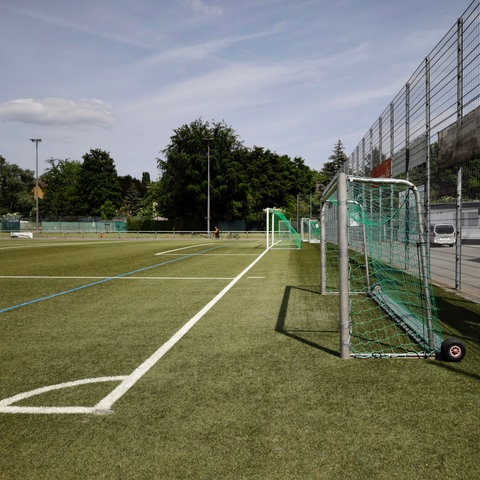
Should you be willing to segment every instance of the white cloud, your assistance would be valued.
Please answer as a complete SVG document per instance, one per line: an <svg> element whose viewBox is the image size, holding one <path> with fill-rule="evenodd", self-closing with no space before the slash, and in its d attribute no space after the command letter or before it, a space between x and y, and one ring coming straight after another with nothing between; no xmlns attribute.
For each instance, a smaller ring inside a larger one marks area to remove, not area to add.
<svg viewBox="0 0 480 480"><path fill-rule="evenodd" d="M187 4L197 13L208 16L223 16L223 11L220 7L213 5L208 5L205 1L201 0L185 0L186 5Z"/></svg>
<svg viewBox="0 0 480 480"><path fill-rule="evenodd" d="M368 53L369 44L365 43L341 52L323 57L277 61L252 62L249 58L242 62L228 62L218 63L205 73L193 72L177 82L136 97L134 102L128 102L125 107L129 114L138 111L144 115L145 111L166 112L176 113L193 111L204 112L233 110L283 103L287 100L294 106L305 102L304 93L310 87L320 96L317 87L328 70L343 65L351 65L362 61ZM242 38L230 37L198 46L198 51L203 51L202 55L211 50L243 40ZM166 57L159 55L148 58L141 66L153 65ZM251 37L271 34L277 31L275 27L268 31L251 35ZM178 49L171 53L174 58L181 54ZM292 92L297 92L293 99L285 97ZM196 55L188 49L184 48L190 57ZM319 109L313 104L311 108ZM122 76L129 78L130 74Z"/></svg>
<svg viewBox="0 0 480 480"><path fill-rule="evenodd" d="M331 109L336 109L351 108L369 104L373 101L381 99L385 99L385 106L389 100L398 92L402 85L400 82L396 82L389 85L387 85L381 88L359 90L349 94L334 97L324 104L325 106Z"/></svg>
<svg viewBox="0 0 480 480"><path fill-rule="evenodd" d="M117 14L113 19L110 11L99 8L95 9L92 7L76 11L76 15L62 13L60 8L52 11L41 11L37 9L24 9L15 7L6 7L8 11L13 12L24 17L29 18L37 22L41 22L62 30L70 30L117 42L121 44L139 47L145 49L150 50L154 48L153 39L158 40L158 38L153 38L146 42L141 38L142 29L138 29L133 32L134 21L126 14L123 16ZM109 22L103 24L102 21Z"/></svg>
<svg viewBox="0 0 480 480"><path fill-rule="evenodd" d="M148 111L157 117L169 111L169 117L189 114L194 118L199 115L219 114L229 111L263 105L278 101L278 93L273 87L290 84L297 77L298 73L297 69L287 65L267 65L231 64L206 74L190 78L143 97L142 99L138 98L127 106L122 116L129 117L133 115L141 117L145 120Z"/></svg>
<svg viewBox="0 0 480 480"><path fill-rule="evenodd" d="M348 152L378 117L423 59L461 13L459 2L436 0L393 2L342 0L261 1L189 0L162 1L154 0L83 0L79 2L45 0L39 10L36 0L0 0L0 55L4 74L0 79L0 119L1 155L18 165L31 160L31 143L24 139L36 137L43 139L42 150L46 157L79 158L92 147L106 149L115 155L119 173L137 175L152 168L159 151L167 145L172 130L197 118L223 120L234 128L247 145L257 145L294 156L299 155L316 164L329 158L336 139L342 139ZM8 72L15 72L15 81L11 82Z"/></svg>
<svg viewBox="0 0 480 480"><path fill-rule="evenodd" d="M113 124L115 120L112 107L103 101L96 99L83 99L76 101L68 100L60 98L46 98L42 100L35 100L31 98L20 98L0 104L0 121L9 122L18 122L30 124L45 125L60 125L64 126L83 125L107 127Z"/></svg>
<svg viewBox="0 0 480 480"><path fill-rule="evenodd" d="M234 35L217 38L202 42L189 43L169 49L153 55L142 61L145 66L156 65L167 61L182 62L190 60L202 60L210 56L223 52L232 47L236 47L243 42L257 40L280 33L282 28L282 24L277 24L267 29L260 31L243 35Z"/></svg>

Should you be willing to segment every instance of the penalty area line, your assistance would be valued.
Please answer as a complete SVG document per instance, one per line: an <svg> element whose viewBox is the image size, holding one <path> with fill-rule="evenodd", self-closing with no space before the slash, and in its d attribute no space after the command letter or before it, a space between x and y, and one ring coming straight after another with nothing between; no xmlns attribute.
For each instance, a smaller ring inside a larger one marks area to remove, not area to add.
<svg viewBox="0 0 480 480"><path fill-rule="evenodd" d="M0 309L0 314L11 310L47 300L78 291L83 289L99 285L111 281L129 276L155 268L190 258L204 254L204 253L218 248L222 248L222 246L215 246L199 252L188 254L167 260L161 263L141 268L111 277L105 277L94 282L72 288L67 290L24 302L23 303L11 306ZM210 245L209 243L204 245Z"/></svg>
<svg viewBox="0 0 480 480"><path fill-rule="evenodd" d="M205 243L201 244L191 245L162 252L155 253L156 256L163 255L171 254L171 253L188 249L199 247L207 246L211 246L211 243Z"/></svg>
<svg viewBox="0 0 480 480"><path fill-rule="evenodd" d="M249 271L258 263L269 250L266 250L261 254L225 287L166 342L129 375L125 377L117 387L109 394L100 401L94 408L97 411L110 411L113 405L149 371L162 357L194 327L215 304L219 302L230 289Z"/></svg>

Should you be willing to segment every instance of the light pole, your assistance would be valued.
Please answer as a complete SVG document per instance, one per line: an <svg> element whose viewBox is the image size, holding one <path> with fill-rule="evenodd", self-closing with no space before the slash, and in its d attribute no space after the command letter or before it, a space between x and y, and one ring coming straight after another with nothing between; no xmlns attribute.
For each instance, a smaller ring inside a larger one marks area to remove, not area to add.
<svg viewBox="0 0 480 480"><path fill-rule="evenodd" d="M38 191L39 187L38 170L38 144L43 140L38 138L33 138L29 140L33 142L36 144L36 185L35 189L36 211L36 236L38 239L39 233L39 210Z"/></svg>
<svg viewBox="0 0 480 480"><path fill-rule="evenodd" d="M207 142L207 235L209 239L211 237L210 224L210 140L208 137Z"/></svg>

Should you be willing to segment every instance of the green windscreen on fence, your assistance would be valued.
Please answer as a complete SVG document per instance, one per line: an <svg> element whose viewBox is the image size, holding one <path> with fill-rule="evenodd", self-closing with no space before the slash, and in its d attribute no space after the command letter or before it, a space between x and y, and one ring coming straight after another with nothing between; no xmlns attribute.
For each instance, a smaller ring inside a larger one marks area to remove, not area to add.
<svg viewBox="0 0 480 480"><path fill-rule="evenodd" d="M126 232L126 221L111 221L104 221L100 222L92 221L80 221L76 222L60 221L42 221L42 228L44 232L54 233L55 232L92 232L96 233L121 232Z"/></svg>

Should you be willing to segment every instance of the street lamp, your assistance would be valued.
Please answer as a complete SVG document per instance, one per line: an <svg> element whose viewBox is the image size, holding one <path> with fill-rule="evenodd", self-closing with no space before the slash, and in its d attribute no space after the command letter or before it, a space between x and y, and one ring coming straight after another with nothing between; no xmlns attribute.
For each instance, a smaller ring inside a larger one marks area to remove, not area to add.
<svg viewBox="0 0 480 480"><path fill-rule="evenodd" d="M36 144L36 186L35 190L36 210L36 235L38 239L39 233L39 210L38 191L39 187L38 170L38 144L43 140L38 138L37 138L33 138L29 140L33 142Z"/></svg>

